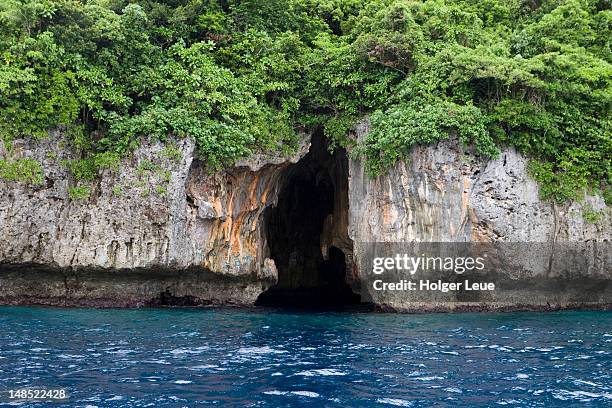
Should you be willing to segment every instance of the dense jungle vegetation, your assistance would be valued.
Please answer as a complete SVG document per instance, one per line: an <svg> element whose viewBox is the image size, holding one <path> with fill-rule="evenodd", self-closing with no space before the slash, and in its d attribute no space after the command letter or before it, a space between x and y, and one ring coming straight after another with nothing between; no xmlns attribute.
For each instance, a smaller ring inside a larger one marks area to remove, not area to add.
<svg viewBox="0 0 612 408"><path fill-rule="evenodd" d="M300 131L321 127L333 145L351 145L352 152L365 158L369 172L375 176L404 156L415 143L430 143L455 135L485 156L496 156L499 145L512 144L531 157L530 171L541 184L543 196L560 202L580 197L585 188L611 199L612 12L609 0L167 0L0 0L0 136L6 141L23 137L47 137L49 129L63 128L83 158L67 164L77 179L93 179L100 168L112 167L144 137L165 139L172 134L196 139L200 157L214 170L259 150L292 149ZM40 181L36 162L0 160L0 175L10 180ZM371 117L371 132L359 143L346 136L351 126L365 116Z"/></svg>

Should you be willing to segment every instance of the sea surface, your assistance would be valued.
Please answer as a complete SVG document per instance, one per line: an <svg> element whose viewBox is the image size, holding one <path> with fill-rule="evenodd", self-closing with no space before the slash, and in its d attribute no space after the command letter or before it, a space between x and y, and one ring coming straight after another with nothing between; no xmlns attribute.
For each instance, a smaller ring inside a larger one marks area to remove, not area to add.
<svg viewBox="0 0 612 408"><path fill-rule="evenodd" d="M163 407L191 407L201 405L234 406L458 407L501 406L612 407L612 312L590 312L435 314L306 313L267 309L65 309L30 307L0 307L0 406ZM56 403L10 402L5 390L25 388L68 389L69 399Z"/></svg>

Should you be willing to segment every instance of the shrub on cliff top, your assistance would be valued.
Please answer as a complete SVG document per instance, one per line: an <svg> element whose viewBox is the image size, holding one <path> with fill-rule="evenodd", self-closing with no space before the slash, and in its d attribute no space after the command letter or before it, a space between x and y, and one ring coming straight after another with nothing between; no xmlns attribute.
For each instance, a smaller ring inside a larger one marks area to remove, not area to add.
<svg viewBox="0 0 612 408"><path fill-rule="evenodd" d="M58 125L66 126L84 161L71 166L86 180L100 164L99 154L120 155L134 147L141 136L165 139L170 133L195 138L201 158L214 170L259 150L288 149L295 145L297 130L321 125L334 145L356 144L347 134L352 123L370 114L373 131L355 147L374 176L403 157L414 144L438 141L454 133L485 156L495 156L497 143L510 143L534 158L533 173L543 184L544 195L560 201L573 197L572 188L590 186L609 192L611 180L612 14L608 0L547 0L527 3L516 0L223 0L158 1L146 0L0 0L0 136L6 140L24 136L42 137Z"/></svg>

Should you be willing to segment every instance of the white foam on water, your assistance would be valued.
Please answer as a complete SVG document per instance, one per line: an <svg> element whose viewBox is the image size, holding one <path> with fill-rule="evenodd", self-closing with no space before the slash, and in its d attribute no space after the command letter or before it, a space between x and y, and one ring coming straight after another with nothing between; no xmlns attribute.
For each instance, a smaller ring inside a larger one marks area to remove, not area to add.
<svg viewBox="0 0 612 408"><path fill-rule="evenodd" d="M61 354L56 357L58 357L64 359L80 359L85 357L84 355L70 354Z"/></svg>
<svg viewBox="0 0 612 408"><path fill-rule="evenodd" d="M517 373L519 374L516 374L516 378L519 379L526 379L530 377L528 374L521 373Z"/></svg>
<svg viewBox="0 0 612 408"><path fill-rule="evenodd" d="M293 375L299 375L308 377L321 376L341 376L348 375L348 373L335 369L330 368L328 369L319 369L302 371L295 374Z"/></svg>
<svg viewBox="0 0 612 408"><path fill-rule="evenodd" d="M191 384L192 382L193 381L185 380L177 380L173 382L175 383L173 384Z"/></svg>
<svg viewBox="0 0 612 408"><path fill-rule="evenodd" d="M500 345L495 344L493 345L488 346L488 348L506 352L512 351L512 349L505 346L502 346Z"/></svg>
<svg viewBox="0 0 612 408"><path fill-rule="evenodd" d="M401 399L393 398L378 398L377 401L379 403L391 405L396 406L409 407L413 405L413 403L409 401Z"/></svg>
<svg viewBox="0 0 612 408"><path fill-rule="evenodd" d="M171 363L165 360L161 359L155 359L151 360L143 360L142 363L153 364L158 364L167 365L171 364Z"/></svg>
<svg viewBox="0 0 612 408"><path fill-rule="evenodd" d="M245 347L238 349L237 353L242 354L278 354L287 353L287 351L283 350L277 350L272 348L268 346L265 346L261 347Z"/></svg>
<svg viewBox="0 0 612 408"><path fill-rule="evenodd" d="M441 380L445 378L438 376L425 376L423 377L414 377L413 379L421 381L426 381Z"/></svg>
<svg viewBox="0 0 612 408"><path fill-rule="evenodd" d="M120 355L125 355L136 352L135 350L125 349L119 349L121 350L107 351L105 351L109 354Z"/></svg>
<svg viewBox="0 0 612 408"><path fill-rule="evenodd" d="M569 360L585 360L593 358L591 357L593 356L585 355L580 355L574 358L566 358Z"/></svg>
<svg viewBox="0 0 612 408"><path fill-rule="evenodd" d="M201 354L201 353L210 349L208 346L200 346L202 347L192 348L194 349L186 348L179 348L171 350L170 353L174 355L193 354Z"/></svg>
<svg viewBox="0 0 612 408"><path fill-rule="evenodd" d="M310 391L293 391L289 392L287 391L271 390L269 391L264 391L263 394L270 395L275 395L279 396L286 395L294 395L307 397L312 398L316 398L320 397L320 394Z"/></svg>
<svg viewBox="0 0 612 408"><path fill-rule="evenodd" d="M513 399L505 399L507 400L503 400L496 402L498 405L502 405L519 404L520 402L520 401Z"/></svg>
<svg viewBox="0 0 612 408"><path fill-rule="evenodd" d="M214 369L218 368L218 365L215 365L210 364L206 365L200 365L189 367L188 369L193 371L209 369Z"/></svg>
<svg viewBox="0 0 612 408"><path fill-rule="evenodd" d="M317 392L305 391L292 391L291 394L296 395L303 396L307 397L314 398L320 397L320 394L316 393Z"/></svg>
<svg viewBox="0 0 612 408"><path fill-rule="evenodd" d="M573 381L576 384L582 384L591 386L596 387L601 387L601 384L597 384L592 382L578 379Z"/></svg>
<svg viewBox="0 0 612 408"><path fill-rule="evenodd" d="M555 346L553 347L548 347L540 348L536 348L537 351L544 352L548 352L564 348L559 346Z"/></svg>
<svg viewBox="0 0 612 408"><path fill-rule="evenodd" d="M272 390L270 391L264 391L263 394L270 395L285 395L288 393L286 392L276 390Z"/></svg>
<svg viewBox="0 0 612 408"><path fill-rule="evenodd" d="M612 394L608 393L596 393L584 391L555 390L552 394L554 398L561 400L566 400L577 399L581 401L589 401L595 399L602 398L608 400L612 400Z"/></svg>

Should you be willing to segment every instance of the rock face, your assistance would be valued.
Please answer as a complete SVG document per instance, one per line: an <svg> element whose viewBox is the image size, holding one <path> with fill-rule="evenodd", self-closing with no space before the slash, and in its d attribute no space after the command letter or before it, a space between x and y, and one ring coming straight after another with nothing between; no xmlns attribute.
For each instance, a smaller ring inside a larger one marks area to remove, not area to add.
<svg viewBox="0 0 612 408"><path fill-rule="evenodd" d="M497 159L487 161L479 158L456 140L448 140L433 146L419 146L413 149L408 160L398 163L383 176L373 179L366 176L362 161L351 159L349 185L349 235L355 244L354 257L361 281L367 281L371 268L371 243L428 242L495 242L498 261L509 264L510 270L498 271L497 281L520 280L531 286L508 292L497 298L493 296L462 302L455 296L434 297L429 294L424 298L405 293L373 293L370 286L361 289L378 304L399 310L448 309L478 306L490 308L537 307L564 307L580 303L581 293L586 291L596 294L588 300L594 304L612 304L612 257L610 243L612 236L610 213L601 197L586 196L583 202L561 206L542 201L538 194L538 184L527 175L527 160L512 148L505 148ZM592 224L583 219L584 208L600 213L600 219ZM362 138L368 131L368 122L364 122L356 128L356 138ZM527 266L529 255L540 260L539 264ZM559 289L550 293L541 290L542 285ZM571 265L570 260L579 259L587 264ZM394 251L401 251L402 245L394 245ZM580 242L592 242L587 247Z"/></svg>
<svg viewBox="0 0 612 408"><path fill-rule="evenodd" d="M60 135L56 134L43 141L18 140L8 151L4 145L0 151L2 158L34 158L43 164L46 183L36 186L26 186L20 183L0 181L0 286L0 303L22 303L110 305L139 305L165 303L225 303L252 304L260 293L277 280L274 262L268 259L262 214L266 207L276 202L282 171L303 156L309 147L306 142L293 157L256 157L238 164L231 170L210 174L194 156L194 142L188 138L173 141L181 155L170 160L162 143L144 143L120 164L119 171L105 170L91 185L91 198L86 200L74 200L69 197L69 189L76 184L62 162L79 158L65 148Z"/></svg>
<svg viewBox="0 0 612 408"><path fill-rule="evenodd" d="M284 275L284 269L295 266L300 254L284 256L279 267L278 241L270 245L269 230L278 231L281 219L272 212L289 183L312 174L316 188L325 183L334 202L325 207L319 241L321 262L328 262L330 252L347 268L346 280L354 292L361 291L377 305L394 310L442 308L453 308L458 304L436 299L429 301L391 294L377 295L368 290L368 242L540 242L554 247L560 242L584 241L609 242L612 234L610 215L602 199L588 196L582 204L556 206L539 200L537 184L526 175L526 160L511 148L505 149L498 159L485 162L454 141L415 148L407 161L398 163L387 175L374 179L366 177L362 161L329 156L323 168L315 171L311 165L299 167L312 144L306 140L292 157L256 156L225 171L210 173L194 155L195 144L189 139L173 139L173 154L168 154L167 143L145 142L120 164L119 170L105 169L94 181L85 183L91 187L90 199L71 199L70 190L77 184L64 164L79 157L66 148L61 135L55 134L43 141L19 140L9 147L0 144L0 160L31 157L43 164L45 183L33 186L0 180L0 303L113 306L222 304L253 304L260 294L277 283L306 278ZM604 288L590 303L601 304L612 303L610 256L601 256L601 248L593 256L593 268L577 267L566 273L553 255L547 265L526 271L524 277L550 276L558 280L593 282ZM541 306L553 298L554 306L572 306L572 297L514 297L509 299L475 298L463 304L498 307L514 304ZM603 215L596 223L585 223L582 214L585 205ZM362 137L369 129L366 121L356 128L356 137ZM286 235L285 240L300 240L299 230Z"/></svg>

